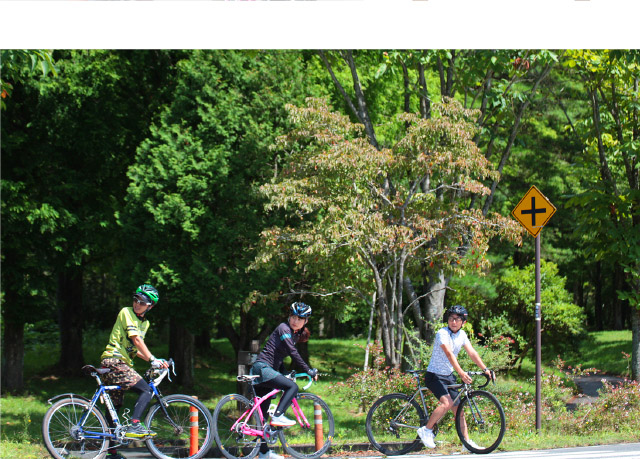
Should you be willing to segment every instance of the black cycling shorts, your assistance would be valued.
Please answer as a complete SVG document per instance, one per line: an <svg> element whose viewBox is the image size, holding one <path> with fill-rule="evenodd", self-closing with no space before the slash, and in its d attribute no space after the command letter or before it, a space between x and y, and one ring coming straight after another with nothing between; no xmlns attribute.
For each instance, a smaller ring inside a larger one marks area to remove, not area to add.
<svg viewBox="0 0 640 459"><path fill-rule="evenodd" d="M456 384L457 380L454 372L449 375L441 375L430 372L426 372L425 379L425 385L440 401L440 398L448 394L449 394L454 401L459 394L459 391L447 388L446 385ZM457 406L459 403L459 399L455 404Z"/></svg>

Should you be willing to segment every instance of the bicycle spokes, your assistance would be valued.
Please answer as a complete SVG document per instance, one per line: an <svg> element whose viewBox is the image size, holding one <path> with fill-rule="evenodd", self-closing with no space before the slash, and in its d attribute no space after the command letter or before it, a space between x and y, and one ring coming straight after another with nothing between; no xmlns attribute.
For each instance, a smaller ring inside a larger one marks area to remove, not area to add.
<svg viewBox="0 0 640 459"><path fill-rule="evenodd" d="M482 391L475 391L470 393L461 403L458 410L458 415L456 418L456 428L461 439L467 448L471 451L477 453L487 453L493 451L500 443L504 435L506 428L504 412L501 406L497 400L492 394Z"/></svg>
<svg viewBox="0 0 640 459"><path fill-rule="evenodd" d="M297 458L317 458L324 454L330 447L334 432L334 421L333 416L327 404L318 396L307 393L301 393L295 400L291 409L297 421L295 425L278 431L280 439L286 452Z"/></svg>
<svg viewBox="0 0 640 459"><path fill-rule="evenodd" d="M418 446L417 430L424 422L424 415L417 402L402 394L389 394L376 401L369 411L366 422L366 428L369 439L376 449L388 455L404 455Z"/></svg>
<svg viewBox="0 0 640 459"><path fill-rule="evenodd" d="M262 425L256 409L249 419L245 418L252 407L251 402L242 395L224 396L216 407L213 416L215 440L223 454L229 459L234 459L238 457L246 457L251 458L257 454L262 433ZM252 435L253 432L260 435Z"/></svg>

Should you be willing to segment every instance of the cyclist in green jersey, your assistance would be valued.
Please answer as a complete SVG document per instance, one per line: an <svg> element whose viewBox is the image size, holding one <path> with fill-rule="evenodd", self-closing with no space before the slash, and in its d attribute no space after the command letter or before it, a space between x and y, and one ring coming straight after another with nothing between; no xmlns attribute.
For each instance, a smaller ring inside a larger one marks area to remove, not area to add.
<svg viewBox="0 0 640 459"><path fill-rule="evenodd" d="M116 411L122 406L124 391L130 389L140 394L134 408L130 425L126 431L125 437L140 438L154 436L155 433L147 429L140 421L141 417L152 398L152 393L151 389L144 379L133 369L133 360L136 356L150 362L154 368L168 368L167 360L155 358L146 345L144 339L150 325L145 316L157 303L159 299L159 293L154 287L148 284L138 286L134 294L132 307L125 307L119 313L115 324L110 335L109 342L101 357L101 366L112 370L103 377L104 383L110 385L120 385L123 390L112 391L111 395ZM125 459L118 454L115 448L109 448L106 459ZM108 412L106 417L112 422Z"/></svg>

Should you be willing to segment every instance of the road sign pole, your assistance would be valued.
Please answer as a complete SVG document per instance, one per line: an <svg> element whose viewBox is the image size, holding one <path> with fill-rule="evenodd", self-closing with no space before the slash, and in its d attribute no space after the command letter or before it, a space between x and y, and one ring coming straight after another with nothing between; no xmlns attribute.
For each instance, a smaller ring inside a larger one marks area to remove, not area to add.
<svg viewBox="0 0 640 459"><path fill-rule="evenodd" d="M539 435L541 428L541 293L540 256L540 234L539 232L535 239L535 311L536 333L536 430Z"/></svg>
<svg viewBox="0 0 640 459"><path fill-rule="evenodd" d="M541 428L541 310L540 241L540 233L542 229L556 211L555 206L533 185L512 211L513 216L535 239L535 311L536 333L536 430L539 435Z"/></svg>

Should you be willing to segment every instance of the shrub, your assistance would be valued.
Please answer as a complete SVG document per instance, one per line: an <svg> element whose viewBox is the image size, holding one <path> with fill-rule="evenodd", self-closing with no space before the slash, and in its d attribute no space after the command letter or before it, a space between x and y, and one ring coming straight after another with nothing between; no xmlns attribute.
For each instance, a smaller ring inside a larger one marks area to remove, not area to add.
<svg viewBox="0 0 640 459"><path fill-rule="evenodd" d="M363 370L358 371L351 376L344 382L338 382L330 387L336 390L340 395L341 399L359 407L361 412L369 409L373 402L383 395L396 392L409 394L414 392L416 388L415 379L410 375L399 370L387 367L383 367L384 361L384 357L382 346L377 342L371 346L370 351L373 357L373 366L365 371Z"/></svg>
<svg viewBox="0 0 640 459"><path fill-rule="evenodd" d="M486 337L507 334L515 340L520 352L527 349L525 343L534 342L535 334L535 278L534 265L530 265L523 269L515 267L507 268L499 278L498 296L495 300L488 302L486 311L482 311L479 329ZM542 324L544 342L561 348L569 343L574 343L577 336L584 334L585 315L583 309L571 302L571 295L565 288L566 279L558 274L558 267L553 263L543 261L541 265L541 286Z"/></svg>

